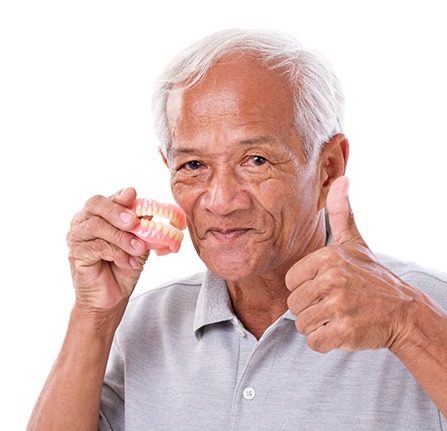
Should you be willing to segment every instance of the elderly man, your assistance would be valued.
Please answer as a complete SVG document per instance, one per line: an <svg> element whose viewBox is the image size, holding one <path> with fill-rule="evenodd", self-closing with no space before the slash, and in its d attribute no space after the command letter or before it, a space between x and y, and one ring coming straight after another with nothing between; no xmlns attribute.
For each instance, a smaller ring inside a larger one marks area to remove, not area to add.
<svg viewBox="0 0 447 431"><path fill-rule="evenodd" d="M208 271L152 290L129 301L148 254L144 242L131 232L141 220L131 208L137 191L127 188L110 198L95 196L73 220L68 240L76 297L65 342L34 410L28 429L93 430L275 430L439 430L447 428L447 277L386 257L373 255L357 230L348 199L348 180L344 177L349 147L340 125L343 97L331 68L321 56L304 50L292 37L274 32L223 31L204 39L181 54L163 73L155 96L156 122L162 140L161 155L170 171L173 196L186 215L191 238Z"/></svg>

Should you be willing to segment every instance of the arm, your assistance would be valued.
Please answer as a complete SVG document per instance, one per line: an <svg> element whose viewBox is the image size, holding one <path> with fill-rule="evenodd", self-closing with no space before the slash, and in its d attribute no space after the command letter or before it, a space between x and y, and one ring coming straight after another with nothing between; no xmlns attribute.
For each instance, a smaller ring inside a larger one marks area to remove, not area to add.
<svg viewBox="0 0 447 431"><path fill-rule="evenodd" d="M307 337L307 342L312 349L324 353L334 349L357 350L387 348L396 355L413 375L444 416L447 417L447 312L422 292L406 283L377 261L358 231L349 205L348 194L348 184L345 178L339 178L333 185L327 198L327 208L333 234L334 244L314 252L295 264L286 275L286 285L292 291L288 300L289 309L296 315L296 328Z"/></svg>
<svg viewBox="0 0 447 431"><path fill-rule="evenodd" d="M408 314L406 335L396 342L389 348L401 361L413 375L439 409L446 419L447 417L447 313L429 298L421 292L416 292L415 297Z"/></svg>
<svg viewBox="0 0 447 431"><path fill-rule="evenodd" d="M66 336L63 345L34 409L27 430L71 429L98 430L100 396L103 378L114 332L119 320L119 316L107 318L102 322L84 314L84 311L75 305L71 315Z"/></svg>
<svg viewBox="0 0 447 431"><path fill-rule="evenodd" d="M34 409L28 425L28 430L48 430L52 429L75 430L98 430L100 398L103 378L114 334L120 322L131 294L142 270L147 254L142 241L126 231L134 226L138 220L137 216L126 208L135 200L136 194L133 189L127 189L111 198L95 197L88 201L85 207L73 220L67 239L70 251L69 256L76 295L76 300L70 318L66 336L63 345Z"/></svg>

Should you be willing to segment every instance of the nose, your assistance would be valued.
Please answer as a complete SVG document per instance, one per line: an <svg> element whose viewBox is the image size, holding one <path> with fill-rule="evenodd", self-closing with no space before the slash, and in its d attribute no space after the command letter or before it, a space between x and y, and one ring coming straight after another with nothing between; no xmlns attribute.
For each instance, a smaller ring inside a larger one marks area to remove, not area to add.
<svg viewBox="0 0 447 431"><path fill-rule="evenodd" d="M227 215L239 210L249 209L250 203L250 196L243 182L236 174L229 169L219 168L214 171L210 178L206 189L201 198L201 204L204 208L217 215Z"/></svg>

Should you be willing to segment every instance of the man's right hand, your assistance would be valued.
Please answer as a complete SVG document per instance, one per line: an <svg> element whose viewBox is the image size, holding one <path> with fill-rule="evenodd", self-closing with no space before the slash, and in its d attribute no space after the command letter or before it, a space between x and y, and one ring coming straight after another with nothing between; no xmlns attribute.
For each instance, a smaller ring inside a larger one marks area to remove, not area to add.
<svg viewBox="0 0 447 431"><path fill-rule="evenodd" d="M110 198L95 196L88 200L83 209L73 218L67 240L73 281L76 293L76 303L78 307L88 312L96 312L111 311L118 306L127 302L137 282L149 253L145 246L144 242L128 231L138 223L138 216L128 208L136 198L136 192L132 187L117 193Z"/></svg>

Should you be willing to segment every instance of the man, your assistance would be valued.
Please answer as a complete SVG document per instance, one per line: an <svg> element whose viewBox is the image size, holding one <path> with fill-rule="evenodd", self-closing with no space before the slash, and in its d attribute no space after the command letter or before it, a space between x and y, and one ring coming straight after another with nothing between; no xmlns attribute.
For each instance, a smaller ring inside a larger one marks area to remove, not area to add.
<svg viewBox="0 0 447 431"><path fill-rule="evenodd" d="M161 154L171 174L172 191L178 205L186 212L191 239L208 272L177 281L128 301L148 256L143 242L130 232L140 220L130 208L136 197L135 189L126 189L109 198L94 196L73 220L68 240L76 297L64 345L33 412L28 429L137 430L149 429L220 430L324 429L357 430L363 429L398 430L447 428L447 278L371 252L358 231L348 201L348 181L344 176L349 150L348 140L341 132L341 108L343 100L337 80L324 58L303 50L293 38L273 32L226 31L208 37L180 55L163 73L156 95L156 120L162 142Z"/></svg>

